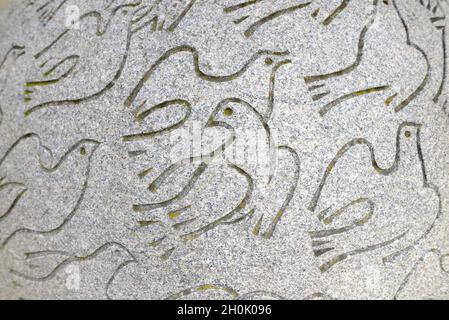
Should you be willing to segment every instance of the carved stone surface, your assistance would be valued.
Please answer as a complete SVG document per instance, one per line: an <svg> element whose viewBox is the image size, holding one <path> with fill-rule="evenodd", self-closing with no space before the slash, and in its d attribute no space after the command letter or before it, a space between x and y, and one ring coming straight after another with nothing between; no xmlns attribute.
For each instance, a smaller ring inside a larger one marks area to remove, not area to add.
<svg viewBox="0 0 449 320"><path fill-rule="evenodd" d="M0 2L0 298L140 299L354 299L449 298L449 141L447 0L24 0Z"/></svg>

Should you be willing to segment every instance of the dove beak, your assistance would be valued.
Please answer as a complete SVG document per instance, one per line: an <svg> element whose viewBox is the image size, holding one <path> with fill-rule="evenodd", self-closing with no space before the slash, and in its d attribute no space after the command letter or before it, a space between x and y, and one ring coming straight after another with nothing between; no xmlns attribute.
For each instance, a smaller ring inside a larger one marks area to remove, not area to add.
<svg viewBox="0 0 449 320"><path fill-rule="evenodd" d="M206 123L205 127L208 128L218 126L219 122L216 121L216 117L219 110L219 108L216 108L212 113Z"/></svg>
<svg viewBox="0 0 449 320"><path fill-rule="evenodd" d="M212 118L209 118L205 126L205 128L208 128L215 127L219 124Z"/></svg>
<svg viewBox="0 0 449 320"><path fill-rule="evenodd" d="M17 60L18 58L22 56L26 53L25 51L25 47L21 45L14 45L12 49L15 50L19 51L19 53L17 54L15 59Z"/></svg>
<svg viewBox="0 0 449 320"><path fill-rule="evenodd" d="M79 142L78 145L84 145L82 144L89 146L90 150L90 156L92 156L98 148L99 147L101 143L98 141L90 139L86 139Z"/></svg>

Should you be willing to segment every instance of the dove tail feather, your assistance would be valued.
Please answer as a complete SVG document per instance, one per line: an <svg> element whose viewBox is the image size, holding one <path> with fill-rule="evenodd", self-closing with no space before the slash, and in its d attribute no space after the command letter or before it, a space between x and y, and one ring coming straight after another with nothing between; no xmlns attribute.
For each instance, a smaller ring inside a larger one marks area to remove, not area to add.
<svg viewBox="0 0 449 320"><path fill-rule="evenodd" d="M66 29L57 37L46 47L39 52L34 55L34 59L38 59L51 49L54 46L70 31L70 29Z"/></svg>
<svg viewBox="0 0 449 320"><path fill-rule="evenodd" d="M56 14L63 6L67 1L68 0L63 0L59 2L60 3L55 6L49 6L56 1L53 0L49 0L41 6L35 11L40 14L39 19L45 27L50 21L51 21Z"/></svg>
<svg viewBox="0 0 449 320"><path fill-rule="evenodd" d="M329 260L320 266L320 271L324 273L324 272L328 271L331 267L340 262L356 255L362 254L370 251L377 250L381 248L385 247L399 240L405 236L408 232L408 231L405 232L387 241L369 246L364 248L355 250L345 253L339 255Z"/></svg>
<svg viewBox="0 0 449 320"><path fill-rule="evenodd" d="M331 24L346 8L348 5L350 1L351 0L343 0L339 6L325 19L324 18L323 25L327 26Z"/></svg>

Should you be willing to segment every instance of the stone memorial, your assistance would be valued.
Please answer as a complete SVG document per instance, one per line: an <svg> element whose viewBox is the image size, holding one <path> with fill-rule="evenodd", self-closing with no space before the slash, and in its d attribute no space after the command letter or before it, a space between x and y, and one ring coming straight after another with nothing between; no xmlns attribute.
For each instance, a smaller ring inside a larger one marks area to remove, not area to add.
<svg viewBox="0 0 449 320"><path fill-rule="evenodd" d="M449 59L448 0L1 0L0 5L0 299L449 299Z"/></svg>

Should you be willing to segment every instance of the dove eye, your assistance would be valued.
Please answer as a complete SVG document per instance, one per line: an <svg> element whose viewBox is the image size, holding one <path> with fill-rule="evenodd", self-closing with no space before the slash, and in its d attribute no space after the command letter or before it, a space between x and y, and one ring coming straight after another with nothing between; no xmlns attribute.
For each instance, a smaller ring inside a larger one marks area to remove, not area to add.
<svg viewBox="0 0 449 320"><path fill-rule="evenodd" d="M265 59L265 64L268 65L272 65L274 61L272 60L274 59L268 58Z"/></svg>
<svg viewBox="0 0 449 320"><path fill-rule="evenodd" d="M233 114L233 109L229 108L225 108L227 109L224 109L224 115L227 116L232 116Z"/></svg>
<svg viewBox="0 0 449 320"><path fill-rule="evenodd" d="M405 131L404 135L405 133L405 137L410 138L411 136L411 132L409 131Z"/></svg>
<svg viewBox="0 0 449 320"><path fill-rule="evenodd" d="M84 156L87 154L87 150L83 147L81 147L80 149L80 153L83 157Z"/></svg>

